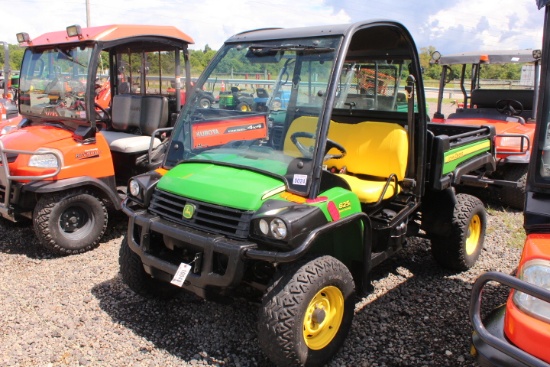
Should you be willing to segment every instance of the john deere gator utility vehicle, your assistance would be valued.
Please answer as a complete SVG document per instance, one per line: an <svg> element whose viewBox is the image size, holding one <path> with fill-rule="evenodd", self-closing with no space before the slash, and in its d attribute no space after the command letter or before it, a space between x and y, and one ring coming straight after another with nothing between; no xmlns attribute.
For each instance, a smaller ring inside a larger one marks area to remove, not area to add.
<svg viewBox="0 0 550 367"><path fill-rule="evenodd" d="M182 289L207 299L224 300L239 294L261 294L258 321L258 339L266 355L278 365L323 365L339 350L352 323L356 292L364 293L369 290L371 269L403 247L411 236L424 234L431 239L434 258L444 266L461 272L475 264L483 245L486 221L484 206L476 197L455 193L454 189L470 171L495 169L492 141L495 132L489 127L428 124L418 51L407 29L394 21L369 21L352 24L289 29L257 30L238 34L228 39L196 83L199 89L234 60L240 60L244 69L254 70L257 64L288 73L288 102L273 109L269 102L264 111L244 111L219 108L201 109L198 98L187 102L180 113L162 167L131 179L123 210L129 217L128 233L121 245L119 261L122 278L137 294L168 297ZM239 292L247 288L256 292Z"/></svg>

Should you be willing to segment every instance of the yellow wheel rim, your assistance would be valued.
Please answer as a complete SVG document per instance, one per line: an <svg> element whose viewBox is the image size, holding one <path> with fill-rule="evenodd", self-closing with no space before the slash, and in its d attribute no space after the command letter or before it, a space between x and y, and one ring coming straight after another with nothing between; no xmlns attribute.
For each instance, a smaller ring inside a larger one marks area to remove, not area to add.
<svg viewBox="0 0 550 367"><path fill-rule="evenodd" d="M250 111L250 107L246 105L242 105L240 109L243 112L248 112Z"/></svg>
<svg viewBox="0 0 550 367"><path fill-rule="evenodd" d="M337 333L341 325L344 311L344 298L341 291L336 286L327 286L320 290L312 299L307 308L303 323L303 335L306 345L313 350L319 350L327 346L333 339Z"/></svg>
<svg viewBox="0 0 550 367"><path fill-rule="evenodd" d="M468 231L466 238L466 251L467 255L472 255L476 250L478 246L481 235L482 226L481 219L478 215L474 215L469 224Z"/></svg>

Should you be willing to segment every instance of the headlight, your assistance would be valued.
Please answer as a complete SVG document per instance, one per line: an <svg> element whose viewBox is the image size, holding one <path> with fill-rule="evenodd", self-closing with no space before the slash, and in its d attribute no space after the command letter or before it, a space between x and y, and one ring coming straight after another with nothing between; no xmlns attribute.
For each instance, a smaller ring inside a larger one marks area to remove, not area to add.
<svg viewBox="0 0 550 367"><path fill-rule="evenodd" d="M279 218L275 218L270 222L270 227L271 233L273 237L280 240L283 239L287 236L287 227L284 221Z"/></svg>
<svg viewBox="0 0 550 367"><path fill-rule="evenodd" d="M281 218L275 217L268 217L260 219L257 223L257 228L262 235L274 238L278 240L282 240L286 238L289 232L286 223Z"/></svg>
<svg viewBox="0 0 550 367"><path fill-rule="evenodd" d="M139 184L136 180L132 179L131 181L130 179L128 186L128 190L132 196L137 197L140 193L140 188Z"/></svg>
<svg viewBox="0 0 550 367"><path fill-rule="evenodd" d="M525 150L527 150L529 146L529 139L525 136L520 136L514 135L512 136L505 136L497 138L497 146L504 147L511 147L520 149Z"/></svg>
<svg viewBox="0 0 550 367"><path fill-rule="evenodd" d="M264 235L268 235L269 233L269 225L267 221L268 220L262 219L259 222L259 226L260 230Z"/></svg>
<svg viewBox="0 0 550 367"><path fill-rule="evenodd" d="M545 260L531 260L524 264L519 275L519 279L546 289L550 290L550 262ZM513 300L517 307L526 313L550 323L550 304L544 301L521 292L515 290Z"/></svg>
<svg viewBox="0 0 550 367"><path fill-rule="evenodd" d="M46 168L58 168L60 163L58 159L54 153L47 153L43 154L35 154L30 157L28 165L31 167ZM61 154L58 155L61 156Z"/></svg>
<svg viewBox="0 0 550 367"><path fill-rule="evenodd" d="M0 131L0 135L4 135L13 130L16 130L17 128L17 126L13 125L6 125L8 126L4 126Z"/></svg>

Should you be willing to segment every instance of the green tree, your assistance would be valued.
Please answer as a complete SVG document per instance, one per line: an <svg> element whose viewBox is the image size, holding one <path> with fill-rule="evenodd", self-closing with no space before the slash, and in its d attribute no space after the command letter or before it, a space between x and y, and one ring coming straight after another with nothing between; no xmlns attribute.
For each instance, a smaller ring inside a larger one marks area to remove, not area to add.
<svg viewBox="0 0 550 367"><path fill-rule="evenodd" d="M19 71L21 64L24 52L24 48L23 48L18 45L8 45L9 61L11 71ZM2 65L2 69L4 68L5 60L4 48L0 46L0 64Z"/></svg>
<svg viewBox="0 0 550 367"><path fill-rule="evenodd" d="M442 71L442 67L432 61L432 55L437 49L433 46L429 46L427 47L422 47L419 54L420 62L421 66L424 70L423 77L425 79L439 79Z"/></svg>

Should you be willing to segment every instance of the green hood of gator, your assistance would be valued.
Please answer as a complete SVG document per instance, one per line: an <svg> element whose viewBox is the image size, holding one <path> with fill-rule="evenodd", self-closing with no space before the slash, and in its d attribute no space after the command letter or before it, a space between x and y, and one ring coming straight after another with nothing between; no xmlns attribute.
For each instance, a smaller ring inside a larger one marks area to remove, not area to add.
<svg viewBox="0 0 550 367"><path fill-rule="evenodd" d="M248 170L225 166L221 166L208 163L183 163L168 171L159 181L156 188L184 197L223 206L245 210L257 210L261 205L263 196L285 185L282 181L266 175Z"/></svg>

